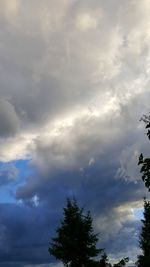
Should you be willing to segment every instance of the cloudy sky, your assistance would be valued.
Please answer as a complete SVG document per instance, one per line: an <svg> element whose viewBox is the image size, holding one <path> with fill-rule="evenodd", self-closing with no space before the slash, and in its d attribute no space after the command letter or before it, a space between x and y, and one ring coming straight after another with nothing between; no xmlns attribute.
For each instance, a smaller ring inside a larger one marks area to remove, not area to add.
<svg viewBox="0 0 150 267"><path fill-rule="evenodd" d="M140 176L137 164L139 153L149 154L149 144L145 134L144 126L139 120L143 114L147 114L150 110L150 0L41 0L0 0L0 267L33 267L62 266L57 262L48 253L49 242L62 215L62 211L67 196L75 196L80 204L91 211L95 232L101 232L99 246L105 248L111 259L117 259L128 255L134 261L139 252L138 245L138 239L142 209L142 199L146 192Z"/></svg>

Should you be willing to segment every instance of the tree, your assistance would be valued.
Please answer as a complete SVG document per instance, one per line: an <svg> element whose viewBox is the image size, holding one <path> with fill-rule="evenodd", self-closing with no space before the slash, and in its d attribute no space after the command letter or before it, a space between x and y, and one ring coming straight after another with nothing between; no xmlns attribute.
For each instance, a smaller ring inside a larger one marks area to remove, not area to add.
<svg viewBox="0 0 150 267"><path fill-rule="evenodd" d="M112 266L115 267L122 267L126 265L127 262L128 264L129 258L127 257L125 258L124 258L117 263Z"/></svg>
<svg viewBox="0 0 150 267"><path fill-rule="evenodd" d="M109 259L106 253L104 252L102 255L100 260L98 261L91 261L91 264L86 267L122 267L126 265L128 263L129 259L128 257L121 259L119 262L112 265L109 261Z"/></svg>
<svg viewBox="0 0 150 267"><path fill-rule="evenodd" d="M103 255L102 255L98 265L98 267L112 267L112 266L109 262L109 260L107 255L104 251Z"/></svg>
<svg viewBox="0 0 150 267"><path fill-rule="evenodd" d="M137 266L142 267L146 267L150 266L150 201L144 199L144 218L142 221L142 226L139 243L143 254L138 256ZM150 192L150 158L144 158L142 152L141 155L140 154L138 165L142 165L140 172L142 173L142 179L145 184L145 187L147 187L149 192ZM150 115L145 115L140 119L146 124L145 128L148 129L147 132L147 136L150 141Z"/></svg>
<svg viewBox="0 0 150 267"><path fill-rule="evenodd" d="M89 261L89 262L87 266L88 267L112 267L112 265L108 262L109 260L107 255L104 251L102 255L101 254L101 259L99 261L93 260Z"/></svg>
<svg viewBox="0 0 150 267"><path fill-rule="evenodd" d="M67 204L64 210L64 217L61 223L60 227L57 228L56 233L56 237L52 238L52 242L50 243L49 252L52 255L57 259L61 260L66 267L77 267L88 266L88 263L90 263L92 258L98 255L102 250L95 248L98 240L98 235L93 233L92 220L90 212L84 213L84 208L80 209L77 204L76 200L67 199Z"/></svg>
<svg viewBox="0 0 150 267"><path fill-rule="evenodd" d="M142 228L140 238L140 247L142 251L142 255L138 256L137 266L142 267L149 267L150 265L150 201L147 201L145 198L144 203L144 219L142 221Z"/></svg>
<svg viewBox="0 0 150 267"><path fill-rule="evenodd" d="M142 179L145 184L145 185L148 189L150 192L150 158L144 158L142 152L141 155L140 154L138 165L142 165L140 172L142 173ZM142 115L144 116L140 119L146 124L145 128L148 129L147 132L148 139L150 140L150 115Z"/></svg>

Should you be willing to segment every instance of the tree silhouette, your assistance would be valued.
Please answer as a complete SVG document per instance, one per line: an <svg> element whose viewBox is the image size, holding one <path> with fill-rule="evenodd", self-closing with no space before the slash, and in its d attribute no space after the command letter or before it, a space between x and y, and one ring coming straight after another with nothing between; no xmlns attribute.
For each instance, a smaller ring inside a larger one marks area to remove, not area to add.
<svg viewBox="0 0 150 267"><path fill-rule="evenodd" d="M111 267L111 266L108 261L109 261L107 254L106 255L105 251L101 257L100 261L99 262L99 267Z"/></svg>
<svg viewBox="0 0 150 267"><path fill-rule="evenodd" d="M100 260L98 261L91 261L90 265L87 265L87 267L122 267L126 265L128 263L129 259L128 257L121 259L119 262L112 265L109 261L109 259L106 253L104 252L102 255Z"/></svg>
<svg viewBox="0 0 150 267"><path fill-rule="evenodd" d="M128 263L129 259L127 256L126 258L124 258L117 263L112 266L114 267L122 267L126 265Z"/></svg>
<svg viewBox="0 0 150 267"><path fill-rule="evenodd" d="M76 200L67 199L67 204L64 210L64 217L61 223L60 227L57 228L56 233L56 237L52 238L52 242L50 243L49 252L52 255L57 259L61 260L66 267L76 267L87 266L91 263L91 259L99 254L103 250L95 248L98 240L98 235L93 233L92 220L90 213L88 211L85 215L83 208L81 210L78 206Z"/></svg>
<svg viewBox="0 0 150 267"><path fill-rule="evenodd" d="M143 216L144 214L144 219L140 221L142 221L142 227L139 241L140 247L142 251L142 255L139 255L138 257L137 266L140 267L146 267L150 266L150 201L144 199L144 211ZM138 165L142 165L140 172L142 173L142 179L144 183L146 188L148 188L149 193L150 191L150 158L144 158L142 152L141 155L140 154ZM147 132L147 136L150 141L150 115L145 115L140 119L146 124L145 128L148 129Z"/></svg>
<svg viewBox="0 0 150 267"><path fill-rule="evenodd" d="M144 219L142 221L142 229L140 237L140 247L142 251L142 255L138 256L137 266L142 267L149 267L150 265L150 201L147 201L145 198L144 203Z"/></svg>
<svg viewBox="0 0 150 267"><path fill-rule="evenodd" d="M145 185L148 189L150 192L150 158L145 158L141 152L141 156L140 154L138 165L142 165L140 172L142 173L142 179L145 184ZM140 119L146 124L145 128L148 129L147 132L147 136L150 141L150 115L142 115L144 116Z"/></svg>

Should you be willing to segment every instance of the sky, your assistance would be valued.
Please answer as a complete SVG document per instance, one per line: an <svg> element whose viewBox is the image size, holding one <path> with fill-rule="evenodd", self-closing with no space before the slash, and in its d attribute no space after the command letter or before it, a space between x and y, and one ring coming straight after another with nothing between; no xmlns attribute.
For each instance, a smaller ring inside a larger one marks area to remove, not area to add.
<svg viewBox="0 0 150 267"><path fill-rule="evenodd" d="M48 254L49 243L62 216L67 197L75 196L80 206L91 212L95 232L101 232L98 247L105 247L107 253L113 261L128 256L133 263L140 252L138 242L141 224L143 201L143 197L148 194L141 180L141 176L137 162L141 152L149 156L149 144L144 126L140 119L143 114L148 114L150 110L150 0L46 0L0 0L0 267L58 267L63 266Z"/></svg>

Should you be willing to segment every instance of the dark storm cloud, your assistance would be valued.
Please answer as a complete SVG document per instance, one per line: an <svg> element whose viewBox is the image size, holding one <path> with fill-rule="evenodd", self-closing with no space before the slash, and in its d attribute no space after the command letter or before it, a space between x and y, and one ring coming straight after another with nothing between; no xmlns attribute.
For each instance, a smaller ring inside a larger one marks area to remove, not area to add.
<svg viewBox="0 0 150 267"><path fill-rule="evenodd" d="M17 199L21 199L27 205L31 206L34 196L39 197L39 203L48 203L49 207L60 212L67 196L76 196L80 204L89 208L94 216L95 229L99 232L102 232L102 236L100 246L105 246L109 253L114 253L113 244L118 248L122 249L122 255L119 249L115 252L118 257L125 255L127 250L133 245L131 254L135 257L137 250L137 243L138 235L136 226L139 222L132 216L132 211L136 206L141 207L141 200L144 195L144 188L139 175L139 171L136 167L138 160L138 152L141 148L141 143L139 146L139 136L141 132L135 122L131 120L131 125L126 123L126 117L128 112L126 106L122 110L122 131L124 128L124 135L117 134L117 141L115 136L118 123L118 119L103 121L99 122L102 128L96 127L98 123L97 119L92 117L87 120L80 119L76 121L76 125L69 128L69 135L64 129L64 136L62 131L62 140L56 138L55 141L49 144L49 140L44 140L44 142L37 140L35 148L38 158L40 167L37 171L36 175L28 178L25 185L18 187L16 194ZM106 135L105 128L106 124L110 125L110 130L106 139L103 143L99 140L100 136ZM136 235L133 241L127 237L132 230ZM124 236L123 246L120 246L120 238ZM36 164L36 154L32 164ZM111 239L112 249L108 241ZM68 140L70 145L68 150L67 144ZM74 131L78 128L78 134ZM57 164L62 158L63 161ZM68 153L72 149L73 153Z"/></svg>
<svg viewBox="0 0 150 267"><path fill-rule="evenodd" d="M61 171L47 177L38 177L30 179L25 186L18 188L17 193L17 198L22 199L25 204L31 207L34 195L37 195L39 199L39 203L48 203L48 209L57 210L58 214L57 223L59 223L60 214L62 214L62 209L65 204L66 197L71 196L75 196L78 200L81 206L84 206L86 210L90 210L94 219L94 225L95 231L100 232L100 238L99 247L105 247L107 252L117 257L126 256L128 251L132 249L130 256L135 257L137 252L138 230L139 221L133 216L132 211L141 200L143 198L144 194L143 186L141 182L136 183L133 181L126 182L124 179L116 180L114 176L116 172L117 166L107 157L107 161L111 163L106 166L101 166L100 161L98 161L97 165L89 166L80 171ZM134 233L133 239L128 237L132 233ZM54 225L51 224L51 229L55 229ZM106 161L106 158L102 159ZM110 244L110 239L111 241L111 247Z"/></svg>
<svg viewBox="0 0 150 267"><path fill-rule="evenodd" d="M75 195L82 206L84 204L85 210L90 209L94 218L97 231L101 233L100 243L99 244L101 248L105 245L107 251L113 254L116 248L121 249L126 252L131 244L134 245L133 240L128 239L129 231L135 231L136 221L131 222L129 223L127 218L128 212L123 213L114 211L116 210L113 209L126 203L130 203L130 199L136 201L141 199L142 193L141 185L136 185L132 182L127 184L121 180L119 183L113 179L112 176L114 169L108 170L92 167L88 167L81 176L79 174L64 172L53 178L53 182L51 183L45 178L45 183L38 188L35 187L31 195L28 194L24 187L24 194L22 197L26 206L21 204L15 205L11 204L7 205L1 204L0 209L1 216L0 221L0 230L1 250L0 258L2 263L19 262L20 266L24 266L28 263L36 264L50 262L53 260L47 253L48 243L53 234L56 227L59 223L62 214L62 210L67 196ZM39 205L36 206L33 200L34 193L39 197ZM65 178L69 180L70 176L72 181L70 186L64 182ZM124 239L123 246L120 247L120 238ZM102 219L106 217L106 221L101 221L99 217L100 215ZM109 240L112 239L111 245L110 247ZM117 237L113 234L116 230ZM111 225L106 224L109 220ZM120 217L122 221L120 227ZM19 196L21 199L21 191ZM138 191L141 191L140 195ZM135 193L133 197L133 192Z"/></svg>
<svg viewBox="0 0 150 267"><path fill-rule="evenodd" d="M85 166L77 171L76 169L69 170L67 169L63 170L63 169L58 170L55 172L40 173L34 176L29 177L25 185L18 187L16 194L17 199L21 199L25 201L30 200L36 195L40 198L41 201L47 201L50 205L54 205L60 201L61 202L68 194L71 195L75 194L83 202L88 202L88 207L95 207L95 213L104 212L109 212L112 208L125 203L129 201L136 201L142 198L143 194L142 186L142 182L136 179L138 177L132 177L127 180L121 177L116 178L116 174L117 170L120 166L119 161L117 164L112 158L112 154L115 156L115 151L112 151L111 155L98 157L94 160L96 161L93 165L89 166ZM55 201L50 202L54 197ZM117 158L117 152L116 155Z"/></svg>
<svg viewBox="0 0 150 267"><path fill-rule="evenodd" d="M31 263L33 264L48 263L52 261L48 253L48 246L53 230L52 225L55 226L56 224L56 215L54 211L52 212L43 206L36 208L32 207L32 208L11 204L1 204L0 207L1 218L0 219L0 265L4 265L11 266L11 261L21 266L25 266Z"/></svg>

